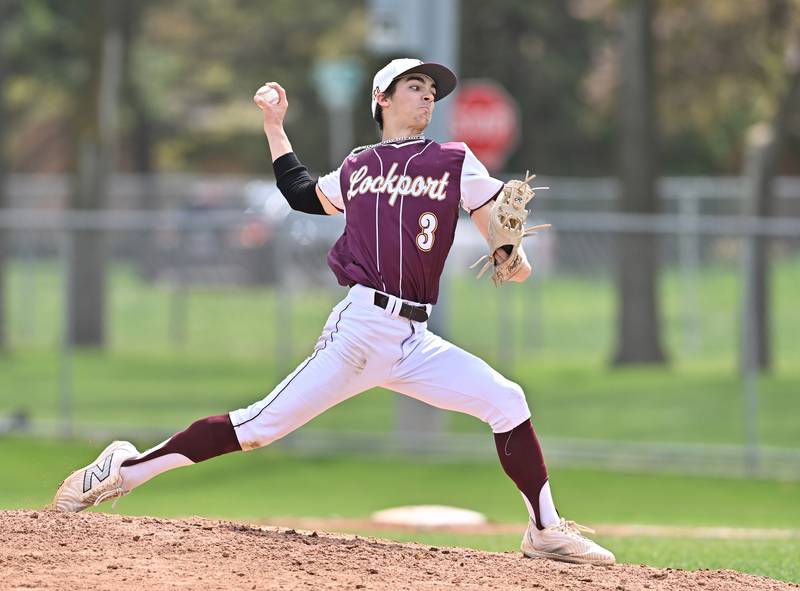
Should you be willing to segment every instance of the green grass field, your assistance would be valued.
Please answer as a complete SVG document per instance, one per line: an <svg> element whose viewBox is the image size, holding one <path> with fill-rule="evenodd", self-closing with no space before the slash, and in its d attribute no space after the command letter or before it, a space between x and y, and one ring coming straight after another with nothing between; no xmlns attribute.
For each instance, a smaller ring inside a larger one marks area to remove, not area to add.
<svg viewBox="0 0 800 591"><path fill-rule="evenodd" d="M534 363L518 367L514 377L526 390L537 428L543 437L631 441L709 443L740 443L744 440L741 386L736 377L719 370L632 369L614 372L602 366L584 367L575 365ZM264 396L276 382L274 367L258 361L221 358L187 359L179 355L154 357L113 352L103 355L82 352L73 359L73 414L79 421L118 425L142 425L174 430L199 417L236 409ZM27 352L0 359L0 414L24 408L35 418L55 418L59 411L57 395L58 365L54 353ZM761 378L760 441L767 446L800 448L798 379L787 373ZM380 389L363 394L334 408L311 422L307 428L361 431L384 431L392 427L394 395ZM450 429L461 432L484 432L487 426L466 415L447 415Z"/></svg>
<svg viewBox="0 0 800 591"><path fill-rule="evenodd" d="M720 266L707 269L699 279L700 325L698 351L686 351L680 309L680 281L674 272L666 272L662 281L666 338L672 360L666 367L613 370L608 365L613 339L612 285L606 278L557 276L499 290L469 277L455 280L446 290L451 340L493 362L525 388L540 433L546 437L692 443L741 443L744 439L742 386L736 367L738 289L735 268ZM105 352L80 351L71 360L73 415L76 421L175 429L202 415L224 412L261 398L310 351L331 306L342 293L316 292L293 294L290 309L273 289L192 288L186 295L184 329L174 331L170 313L176 297L168 286L144 284L130 267L115 266L110 280L109 347ZM56 267L41 264L28 268L14 266L8 283L12 350L0 359L0 415L24 409L36 420L58 417L60 286ZM800 308L794 304L794 294L800 292L800 266L785 261L775 266L773 286L776 370L760 379L759 441L766 446L800 448L796 419L800 410ZM393 396L372 390L319 417L308 428L384 431L392 426ZM469 417L453 415L447 419L453 431L478 431L486 428ZM523 308L528 310L529 326L511 326L512 340L501 329ZM36 286L26 300L22 285ZM505 362L498 352L508 353L514 362ZM497 346L504 339L514 345Z"/></svg>
<svg viewBox="0 0 800 591"><path fill-rule="evenodd" d="M116 510L124 514L175 517L196 515L258 522L270 516L367 517L374 511L393 506L411 504L447 504L482 511L493 522L524 523L526 513L518 492L496 464L459 464L390 460L368 460L342 457L330 459L298 458L267 449L217 458L203 464L165 474L119 501ZM583 524L632 524L794 529L793 540L737 540L661 538L605 538L599 539L615 551L620 561L681 568L730 568L800 583L800 483L618 473L599 471L557 469L551 472L552 487L561 513ZM0 465L6 474L15 474L0 486L0 509L37 508L47 504L60 479L73 469L92 460L105 441L96 444L0 438ZM431 532L418 533L381 531L377 536L437 545L463 546L496 551L515 551L519 542L519 535L465 535ZM370 529L355 529L354 534L375 535ZM110 504L101 509L111 511Z"/></svg>

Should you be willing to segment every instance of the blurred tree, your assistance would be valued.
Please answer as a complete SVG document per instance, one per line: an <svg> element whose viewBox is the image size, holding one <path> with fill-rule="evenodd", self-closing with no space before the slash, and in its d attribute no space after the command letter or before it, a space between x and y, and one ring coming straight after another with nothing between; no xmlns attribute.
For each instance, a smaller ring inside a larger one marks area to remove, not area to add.
<svg viewBox="0 0 800 591"><path fill-rule="evenodd" d="M0 210L4 209L8 206L7 187L7 141L6 141L8 122L5 91L8 75L8 57L9 49L4 42L0 41ZM7 231L4 227L0 227L0 353L4 353L7 347L6 299L5 295L6 287ZM17 8L11 0L0 0L0 40L4 40L6 31L5 30L13 20L13 12Z"/></svg>
<svg viewBox="0 0 800 591"><path fill-rule="evenodd" d="M772 120L776 98L782 95L786 81L783 57L785 36L783 32L796 16L797 0L741 0L735 3L688 0L661 0L655 23L656 34L661 48L656 58L659 83L658 108L662 130L662 152L665 171L686 174L740 174L747 128L758 122Z"/></svg>
<svg viewBox="0 0 800 591"><path fill-rule="evenodd" d="M601 19L576 17L574 2L531 2L527 0L506 0L502 2L486 2L478 0L462 0L461 23L460 76L464 78L489 77L501 83L520 104L521 139L506 168L513 171L534 170L540 174L555 175L607 174L612 165L610 109L594 109L582 87L592 73L593 51L598 51L606 31Z"/></svg>
<svg viewBox="0 0 800 591"><path fill-rule="evenodd" d="M132 2L125 2L122 7L123 15L122 19L123 53L121 65L122 93L121 107L127 117L128 141L129 151L129 167L136 175L139 185L139 208L145 211L155 211L159 206L155 173L154 150L157 140L157 114L146 96L134 65L134 52L141 40L143 22L147 12L156 4L156 0L140 0ZM156 244L154 233L149 227L140 234L136 243L141 251L139 259L142 276L149 279L155 279L157 261L155 252Z"/></svg>
<svg viewBox="0 0 800 591"><path fill-rule="evenodd" d="M130 70L136 96L125 94L122 165L136 169L148 158L155 169L215 172L266 172L263 138L250 100L253 89L267 78L281 81L290 93L291 106L287 127L298 151L314 170L325 170L327 125L310 77L317 57L360 56L368 66L363 96L368 97L371 74L386 61L366 54L363 47L366 24L363 0L322 3L311 0L273 0L266 5L238 0L146 0L135 3L125 28L131 39ZM523 139L509 163L508 169L534 168L546 174L605 175L614 169L616 90L619 80L619 50L616 27L622 3L610 0L569 0L553 2L463 0L461 15L461 76L493 76L521 102ZM739 173L745 129L754 123L772 118L771 102L783 85L781 50L775 50L771 8L778 0L741 0L737 3L688 0L661 0L653 29L662 49L655 58L655 78L660 82L656 99L661 131L661 162L666 173ZM22 76L13 75L16 96L36 105L15 116L14 163L29 155L28 170L64 170L66 157L53 157L72 123L68 103L79 99L87 67L81 56L87 42L85 26L92 4L87 1L32 0L18 3L27 12L44 5L53 24L46 43L26 37L24 59L29 69L25 87L15 84ZM375 139L375 127L367 116L357 119L356 142L365 143ZM47 86L49 101L44 105L34 100ZM800 169L800 162L793 153L789 166Z"/></svg>
<svg viewBox="0 0 800 591"><path fill-rule="evenodd" d="M77 167L74 187L70 196L70 208L74 210L99 211L107 206L109 183L109 177L115 166L118 103L124 39L122 31L123 3L130 0L90 0L87 4L85 43L84 47L89 68L87 82L75 111ZM69 338L73 344L83 346L103 346L105 342L105 290L107 251L104 232L94 229L74 231L71 237L71 266L69 270Z"/></svg>
<svg viewBox="0 0 800 591"><path fill-rule="evenodd" d="M771 20L773 32L769 40L782 48L785 59L784 87L772 100L774 112L769 123L763 122L752 127L747 139L746 159L744 169L744 184L747 188L744 203L744 213L751 216L770 217L777 214L774 190L774 180L779 167L779 162L790 128L791 115L797 111L800 100L800 26L796 25L797 7L783 0L772 0L770 7L774 14ZM752 273L754 281L750 313L754 315L753 335L754 343L743 343L742 368L747 363L746 352L748 347L755 347L755 364L761 371L769 370L772 364L770 318L770 263L768 250L770 242L767 237L756 237L753 243Z"/></svg>
<svg viewBox="0 0 800 591"><path fill-rule="evenodd" d="M34 51L41 47L42 40L50 34L50 22L44 0L32 0L25 2L14 0L0 0L0 208L8 208L8 180L7 175L10 169L11 149L11 133L15 122L20 119L20 109L14 105L10 99L12 84L19 76L37 64L41 65L41 58ZM8 332L6 308L6 276L9 257L10 237L8 230L0 227L0 352L8 348Z"/></svg>
<svg viewBox="0 0 800 591"><path fill-rule="evenodd" d="M248 172L269 170L258 110L252 103L252 94L265 80L276 80L286 88L291 106L287 118L287 129L297 152L313 170L327 171L326 112L319 103L312 79L313 65L317 57L348 55L363 48L365 16L361 0L349 0L333 3L322 3L311 0L275 0L263 5L244 1L194 0L154 2L142 20L140 33L132 54L133 76L140 86L141 100L149 106L156 122L155 164L165 170L194 170L206 172ZM369 84L364 85L364 113L369 111Z"/></svg>
<svg viewBox="0 0 800 591"><path fill-rule="evenodd" d="M121 33L123 40L123 53L121 63L121 107L127 110L127 124L130 147L130 167L132 171L146 175L152 174L155 170L153 149L157 136L156 114L152 105L145 93L134 64L134 51L141 38L143 22L147 11L156 4L153 0L140 0L132 2L123 2L121 7L122 15ZM155 204L149 200L153 197L153 191L143 191L144 209L153 209Z"/></svg>
<svg viewBox="0 0 800 591"><path fill-rule="evenodd" d="M621 210L625 212L650 214L657 213L658 204L655 182L655 173L657 125L654 104L653 40L652 31L654 0L625 0L622 9L621 35L622 53L621 82L619 93L619 111L621 155L621 190L619 200ZM658 257L656 236L645 234L623 234L618 237L617 266L617 345L613 361L615 365L638 363L662 363L666 360L661 344L659 314L657 300Z"/></svg>

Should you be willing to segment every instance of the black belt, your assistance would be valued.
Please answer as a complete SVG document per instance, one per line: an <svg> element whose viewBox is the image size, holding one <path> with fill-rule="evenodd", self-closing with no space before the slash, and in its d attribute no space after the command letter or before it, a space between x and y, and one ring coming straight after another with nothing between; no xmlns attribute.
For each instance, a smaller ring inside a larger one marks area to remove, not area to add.
<svg viewBox="0 0 800 591"><path fill-rule="evenodd" d="M426 306L417 306L404 302L403 301L398 315L405 318L419 322L425 322L429 319ZM379 307L386 309L389 303L389 296L383 293L376 291L374 297L374 304Z"/></svg>

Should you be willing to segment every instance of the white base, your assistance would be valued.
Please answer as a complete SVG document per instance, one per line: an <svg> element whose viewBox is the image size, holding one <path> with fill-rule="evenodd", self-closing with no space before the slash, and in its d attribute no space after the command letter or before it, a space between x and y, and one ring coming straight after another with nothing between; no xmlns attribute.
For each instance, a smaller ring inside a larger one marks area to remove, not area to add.
<svg viewBox="0 0 800 591"><path fill-rule="evenodd" d="M487 519L483 514L471 510L454 507L438 505L417 505L392 508L373 513L371 519L375 524L390 525L397 525L417 527L473 526L487 524Z"/></svg>

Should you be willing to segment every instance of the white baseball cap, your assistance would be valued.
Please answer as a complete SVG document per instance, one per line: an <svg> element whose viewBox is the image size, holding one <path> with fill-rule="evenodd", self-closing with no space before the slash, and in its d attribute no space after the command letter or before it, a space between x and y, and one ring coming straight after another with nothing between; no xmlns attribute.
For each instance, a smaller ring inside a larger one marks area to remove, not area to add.
<svg viewBox="0 0 800 591"><path fill-rule="evenodd" d="M418 73L429 76L434 81L436 88L435 101L442 99L455 89L457 82L455 74L445 66L435 63L426 62L416 59L408 58L394 59L374 75L371 108L374 118L377 104L376 98L378 93L385 92L392 82L403 76Z"/></svg>

